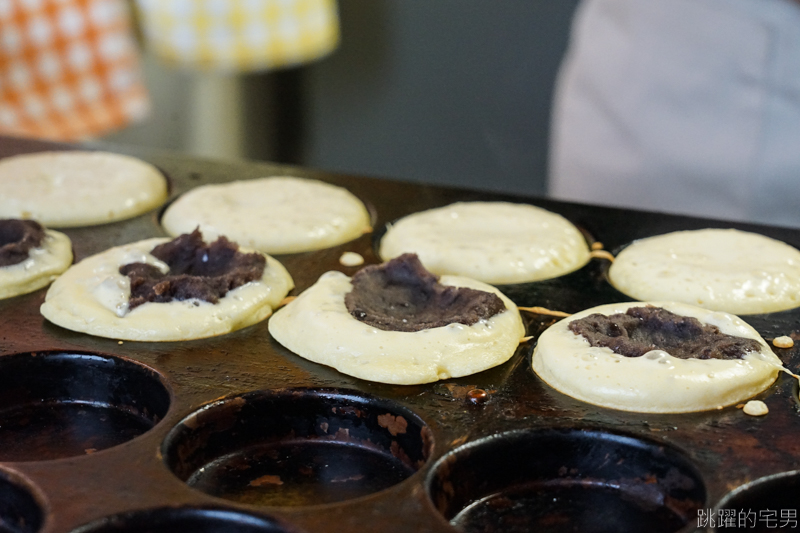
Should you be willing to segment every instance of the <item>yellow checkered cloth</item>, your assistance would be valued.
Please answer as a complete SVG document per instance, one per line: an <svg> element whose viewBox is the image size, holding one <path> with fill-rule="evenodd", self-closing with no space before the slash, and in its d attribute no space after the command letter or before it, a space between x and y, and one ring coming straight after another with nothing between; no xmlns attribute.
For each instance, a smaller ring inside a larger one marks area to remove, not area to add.
<svg viewBox="0 0 800 533"><path fill-rule="evenodd" d="M136 0L145 46L157 56L171 64L198 69L237 71L264 70L300 64L322 57L335 49L339 41L339 27L336 0Z"/></svg>

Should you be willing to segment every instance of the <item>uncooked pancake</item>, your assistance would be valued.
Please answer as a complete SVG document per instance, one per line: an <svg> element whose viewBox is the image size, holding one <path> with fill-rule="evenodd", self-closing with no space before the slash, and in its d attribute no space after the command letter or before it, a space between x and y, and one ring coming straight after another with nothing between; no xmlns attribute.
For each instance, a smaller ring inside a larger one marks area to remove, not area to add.
<svg viewBox="0 0 800 533"><path fill-rule="evenodd" d="M471 288L497 294L505 304L506 310L486 320L481 320L469 326L458 323L413 332L381 330L352 317L345 304L345 297L352 289L351 278L338 271L324 273L315 284L272 316L269 322L269 331L276 340L291 351L309 360L333 367L345 374L371 381L394 384L419 384L468 375L499 365L511 358L524 334L524 327L515 304L492 286L470 279L453 276L442 276L439 281L443 285Z"/></svg>
<svg viewBox="0 0 800 533"><path fill-rule="evenodd" d="M106 152L62 151L58 152L43 152L12 156L0 160L0 218L14 218L33 219L49 227L72 227L100 224L129 218L146 212L162 204L167 199L167 184L163 174L150 164L133 157Z"/></svg>
<svg viewBox="0 0 800 533"><path fill-rule="evenodd" d="M741 319L733 315L675 302L629 302L603 305L577 313L554 324L539 337L533 356L533 368L539 377L558 391L588 403L619 410L653 413L678 413L708 410L738 403L759 393L773 383L782 367L782 363L756 331ZM597 313L608 316L646 305L661 307L678 315L697 318L702 324L716 326L721 333L756 340L761 350L747 353L740 359L680 359L662 350L652 350L639 357L627 357L616 353L607 347L590 346L588 339L569 330L570 322Z"/></svg>
<svg viewBox="0 0 800 533"><path fill-rule="evenodd" d="M18 263L0 267L0 299L8 298L19 295L29 293L46 286L71 265L73 258L71 240L61 232L46 229L44 238L39 246L30 250L27 258Z"/></svg>
<svg viewBox="0 0 800 533"><path fill-rule="evenodd" d="M536 281L560 276L580 268L590 260L590 253L585 239L578 229L562 216L531 205L500 202L461 202L407 216L390 226L380 243L380 256L386 261L405 253L416 253L428 270L439 275L459 275L494 284L506 284Z"/></svg>
<svg viewBox="0 0 800 533"><path fill-rule="evenodd" d="M170 241L163 238L155 238L117 247L84 259L66 271L48 290L41 312L50 321L65 328L98 336L126 340L151 341L177 341L222 335L258 322L269 316L294 285L286 269L276 260L266 255L266 267L260 280L248 283L228 292L216 303L194 299L159 303L147 302L129 310L130 279L119 271L121 266L136 263L152 264L165 273L169 267L149 253L158 245ZM252 251L241 248L242 253Z"/></svg>
<svg viewBox="0 0 800 533"><path fill-rule="evenodd" d="M184 194L168 208L161 221L165 229L172 236L190 232L198 227L207 238L212 239L224 235L246 247L273 254L295 253L323 249L350 241L371 230L369 213L363 203L346 189L315 180L293 177L268 177L258 179L198 187Z"/></svg>
<svg viewBox="0 0 800 533"><path fill-rule="evenodd" d="M609 271L610 282L620 291L638 300L666 300L679 301L715 310L738 314L768 313L800 307L800 251L780 241L758 234L731 229L705 229L670 233L636 241L620 252Z"/></svg>

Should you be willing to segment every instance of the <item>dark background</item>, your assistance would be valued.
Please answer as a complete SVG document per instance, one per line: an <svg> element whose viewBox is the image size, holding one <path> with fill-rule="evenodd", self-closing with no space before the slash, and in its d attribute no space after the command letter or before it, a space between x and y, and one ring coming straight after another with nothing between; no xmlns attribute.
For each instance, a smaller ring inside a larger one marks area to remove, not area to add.
<svg viewBox="0 0 800 533"><path fill-rule="evenodd" d="M246 157L301 164L333 171L537 195L544 192L551 96L556 73L567 42L569 26L577 0L496 0L491 2L472 0L340 0L342 41L339 49L328 57L302 68L247 76L244 94L249 109ZM274 135L274 146L262 141Z"/></svg>

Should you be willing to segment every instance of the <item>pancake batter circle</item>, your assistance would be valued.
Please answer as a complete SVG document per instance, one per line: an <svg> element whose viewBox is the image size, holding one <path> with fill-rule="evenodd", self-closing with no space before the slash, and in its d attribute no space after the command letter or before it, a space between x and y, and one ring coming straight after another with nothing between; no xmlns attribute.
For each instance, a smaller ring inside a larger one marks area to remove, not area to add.
<svg viewBox="0 0 800 533"><path fill-rule="evenodd" d="M225 334L256 323L268 317L294 285L286 269L276 260L268 256L263 275L260 280L245 284L226 293L216 304L196 299L159 303L147 302L129 311L130 279L118 272L121 266L138 262L154 265L164 272L169 268L149 253L154 247L171 239L155 238L113 248L85 259L70 268L51 286L41 307L41 314L50 321L64 328L97 336L124 340L145 341L176 341L203 338ZM240 247L241 253L253 252Z"/></svg>
<svg viewBox="0 0 800 533"><path fill-rule="evenodd" d="M533 369L539 377L556 390L584 402L609 408L643 413L678 413L708 410L738 403L761 392L774 382L783 364L756 331L741 319L733 315L676 302L627 302L603 305L582 311L560 321L550 327L539 337L532 359ZM760 352L749 352L741 359L679 359L661 350L653 350L640 357L624 357L605 347L592 347L583 336L575 334L567 328L571 321L596 313L607 315L623 313L629 308L646 305L659 306L678 315L696 317L701 323L717 326L721 333L756 340L761 346Z"/></svg>
<svg viewBox="0 0 800 533"><path fill-rule="evenodd" d="M298 253L332 247L352 240L371 230L369 213L363 203L346 189L316 180L293 177L268 177L264 178L198 187L184 194L167 209L162 219L162 225L170 235L175 236L192 231L199 226L201 232L211 240L223 235L244 246L272 254Z"/></svg>
<svg viewBox="0 0 800 533"><path fill-rule="evenodd" d="M562 216L532 205L503 202L460 202L443 207L412 214L391 225L380 242L380 255L384 262L405 253L417 253L425 268L437 275L459 275L493 284L506 284L530 282L557 277L579 269L589 261L590 253L585 238L575 226Z"/></svg>
<svg viewBox="0 0 800 533"><path fill-rule="evenodd" d="M675 232L635 241L619 253L609 270L609 280L615 288L637 300L666 300L679 301L715 310L738 314L767 313L791 309L800 306L800 251L780 241L758 234L731 229L704 229L700 230Z"/></svg>
<svg viewBox="0 0 800 533"><path fill-rule="evenodd" d="M46 229L44 239L40 246L30 250L28 258L20 263L0 267L0 299L3 299L32 292L48 285L60 274L69 268L73 260L71 240L63 233Z"/></svg>
<svg viewBox="0 0 800 533"><path fill-rule="evenodd" d="M345 295L353 289L349 277L338 271L324 273L315 284L272 316L268 324L270 333L280 344L305 359L332 367L345 374L370 381L402 385L426 383L473 374L501 364L511 358L525 332L519 313L514 303L493 287L477 281L457 276L442 276L439 282L445 285L467 287L497 294L506 306L506 310L486 320L481 320L470 326L456 323L414 332L386 331L364 323L351 316L345 304Z"/></svg>
<svg viewBox="0 0 800 533"><path fill-rule="evenodd" d="M0 218L34 219L48 227L71 227L101 224L131 218L160 206L167 199L167 183L163 174L150 164L130 156L104 152L78 151L42 152L11 156L0 160Z"/></svg>

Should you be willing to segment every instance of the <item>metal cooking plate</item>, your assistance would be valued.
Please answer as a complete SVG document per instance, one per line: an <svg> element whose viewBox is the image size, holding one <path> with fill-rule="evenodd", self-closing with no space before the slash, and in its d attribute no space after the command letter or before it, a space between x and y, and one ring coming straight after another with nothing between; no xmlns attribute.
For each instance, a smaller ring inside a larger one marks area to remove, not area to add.
<svg viewBox="0 0 800 533"><path fill-rule="evenodd" d="M0 460L10 462L47 460L89 454L126 442L148 431L165 416L170 404L169 393L161 377L153 369L123 358L81 353L42 353L33 352L5 356L0 359Z"/></svg>
<svg viewBox="0 0 800 533"><path fill-rule="evenodd" d="M76 529L71 533L171 533L175 532L208 533L298 533L293 529L288 529L271 518L226 509L204 508L167 508L140 511L104 518Z"/></svg>
<svg viewBox="0 0 800 533"><path fill-rule="evenodd" d="M44 520L42 508L32 489L16 475L11 471L0 470L0 533L35 533L39 531Z"/></svg>
<svg viewBox="0 0 800 533"><path fill-rule="evenodd" d="M706 498L705 488L699 472L679 451L655 442L612 433L575 429L544 429L511 432L482 439L455 450L437 462L428 481L430 496L436 507L452 524L469 533L485 532L524 533L533 531L545 533L567 532L586 533L614 531L620 533L644 531L666 533L678 531L696 517Z"/></svg>
<svg viewBox="0 0 800 533"><path fill-rule="evenodd" d="M338 502L377 492L403 481L423 466L430 453L431 441L426 426L416 415L394 403L348 391L299 389L286 391L258 391L212 403L187 417L167 435L163 450L166 463L179 478L194 488L211 495L241 503L275 506L296 506Z"/></svg>

